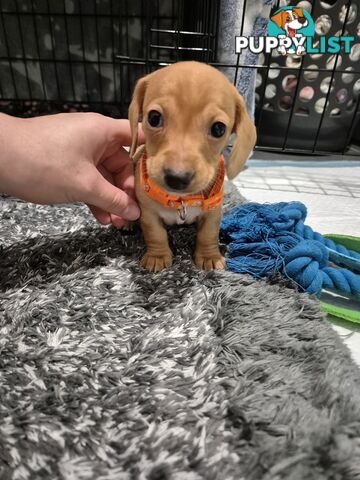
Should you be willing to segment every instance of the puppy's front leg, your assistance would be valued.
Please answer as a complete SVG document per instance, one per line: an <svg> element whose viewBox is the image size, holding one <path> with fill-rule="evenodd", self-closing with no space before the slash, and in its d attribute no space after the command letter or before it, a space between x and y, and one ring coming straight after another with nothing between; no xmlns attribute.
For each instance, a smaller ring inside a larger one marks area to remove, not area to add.
<svg viewBox="0 0 360 480"><path fill-rule="evenodd" d="M141 265L151 271L156 272L160 271L167 267L171 266L172 262L172 253L169 247L167 232L159 216L151 210L147 209L145 211L142 209L140 221L147 249L146 253L142 258L140 262Z"/></svg>
<svg viewBox="0 0 360 480"><path fill-rule="evenodd" d="M221 215L221 208L216 209L206 213L199 219L194 260L197 267L209 271L215 269L221 269L225 268L225 260L220 254L218 242L219 242L219 234Z"/></svg>

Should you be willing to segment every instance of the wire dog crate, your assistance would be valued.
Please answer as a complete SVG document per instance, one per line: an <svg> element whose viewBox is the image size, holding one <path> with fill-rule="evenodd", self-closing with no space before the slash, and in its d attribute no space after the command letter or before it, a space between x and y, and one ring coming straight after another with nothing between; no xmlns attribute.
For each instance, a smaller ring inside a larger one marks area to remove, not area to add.
<svg viewBox="0 0 360 480"><path fill-rule="evenodd" d="M230 72L235 85L242 69L257 70L256 87L256 121L258 132L258 149L307 153L347 152L351 141L360 143L359 123L360 79L359 59L360 55L360 14L355 3L345 0L300 1L294 0L290 4L302 6L310 11L316 23L318 34L331 23L328 32L354 35L359 41L350 57L340 53L331 59L326 55L297 57L293 56L281 57L274 50L271 55L260 56L256 63L243 63L239 55L233 55L234 61L221 62L219 58L219 28L221 17L221 8L227 0L193 0L190 5L184 0L41 0L0 0L0 111L19 116L31 116L48 113L76 111L95 111L116 117L125 117L136 80L145 74L172 62L192 59L208 63ZM234 36L243 32L246 15L252 1L238 0L243 13L239 31L234 32ZM286 0L278 1L273 4L273 11L290 2Z"/></svg>

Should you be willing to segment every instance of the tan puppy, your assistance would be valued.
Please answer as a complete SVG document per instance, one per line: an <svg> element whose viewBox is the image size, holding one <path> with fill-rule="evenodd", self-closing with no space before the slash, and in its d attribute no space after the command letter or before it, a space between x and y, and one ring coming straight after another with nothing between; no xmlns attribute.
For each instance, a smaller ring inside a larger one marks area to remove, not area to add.
<svg viewBox="0 0 360 480"><path fill-rule="evenodd" d="M131 156L136 163L135 172L135 191L141 210L140 220L147 248L140 264L155 273L172 264L172 256L164 223L168 225L197 222L198 226L194 260L198 267L207 270L224 268L224 260L219 251L218 240L221 215L221 200L223 180L221 154L231 134L236 132L236 140L226 166L226 174L231 179L240 172L256 142L256 130L247 113L243 99L224 75L214 68L198 62L180 62L156 71L142 78L137 82L129 111L132 134ZM140 120L145 136L145 146L137 148L137 129Z"/></svg>

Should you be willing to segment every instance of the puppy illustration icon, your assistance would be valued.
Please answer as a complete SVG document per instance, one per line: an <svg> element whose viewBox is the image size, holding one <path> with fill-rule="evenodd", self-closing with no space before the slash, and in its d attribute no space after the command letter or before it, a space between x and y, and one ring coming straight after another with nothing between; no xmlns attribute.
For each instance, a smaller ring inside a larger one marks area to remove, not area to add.
<svg viewBox="0 0 360 480"><path fill-rule="evenodd" d="M315 32L314 22L310 15L304 8L289 6L288 7L284 7L275 12L270 18L268 26L268 35L279 39L279 44L278 51L283 55L296 53L298 55L302 55L306 53L306 41L308 37L313 37Z"/></svg>
<svg viewBox="0 0 360 480"><path fill-rule="evenodd" d="M311 15L307 12L305 8L290 6L286 6L279 9L272 14L268 22L268 31L266 36L235 36L235 52L238 54L247 49L253 53L258 54L262 52L269 54L276 48L281 55L295 54L299 55L312 54L337 54L342 51L346 54L350 54L352 46L356 40L355 36L343 35L339 35L331 36L318 34L314 43L315 25Z"/></svg>

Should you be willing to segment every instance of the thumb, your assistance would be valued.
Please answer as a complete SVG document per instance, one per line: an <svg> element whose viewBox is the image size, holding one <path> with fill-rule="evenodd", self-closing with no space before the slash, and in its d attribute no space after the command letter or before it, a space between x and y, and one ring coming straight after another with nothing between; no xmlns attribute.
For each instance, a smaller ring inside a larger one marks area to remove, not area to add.
<svg viewBox="0 0 360 480"><path fill-rule="evenodd" d="M124 191L113 185L104 178L97 169L95 175L96 175L95 180L92 184L91 192L88 193L87 198L84 199L85 203L93 205L105 211L121 217L126 220L135 220L139 218L140 214L140 210L136 202L126 193Z"/></svg>

